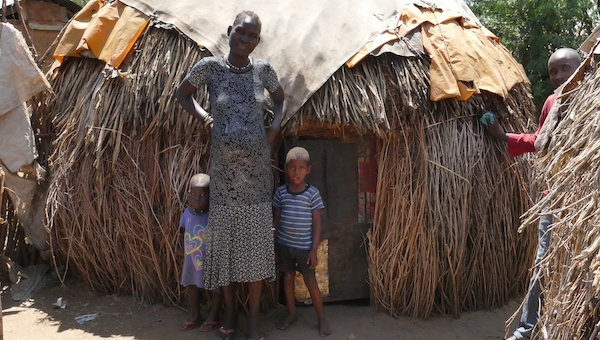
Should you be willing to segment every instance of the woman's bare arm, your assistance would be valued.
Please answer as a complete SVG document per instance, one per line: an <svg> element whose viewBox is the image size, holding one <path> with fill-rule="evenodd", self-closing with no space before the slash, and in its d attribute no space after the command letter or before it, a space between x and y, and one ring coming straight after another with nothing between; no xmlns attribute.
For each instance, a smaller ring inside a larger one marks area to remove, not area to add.
<svg viewBox="0 0 600 340"><path fill-rule="evenodd" d="M279 88L270 95L274 103L274 109L273 107L274 117L273 122L267 131L267 135L270 145L272 146L280 130L283 113L284 109L285 97L284 91L280 85Z"/></svg>
<svg viewBox="0 0 600 340"><path fill-rule="evenodd" d="M193 98L193 94L197 91L197 88L190 83L187 76L182 82L176 91L176 97L185 110L203 123L210 118L210 114L200 106L198 102ZM212 122L210 125L212 126Z"/></svg>

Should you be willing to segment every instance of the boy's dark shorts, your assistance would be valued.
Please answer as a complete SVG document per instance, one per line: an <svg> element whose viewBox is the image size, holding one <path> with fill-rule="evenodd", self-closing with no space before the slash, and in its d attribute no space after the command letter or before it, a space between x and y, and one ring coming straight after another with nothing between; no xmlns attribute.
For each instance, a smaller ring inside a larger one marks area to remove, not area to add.
<svg viewBox="0 0 600 340"><path fill-rule="evenodd" d="M279 256L279 261L276 265L276 267L279 271L286 272L293 272L297 271L301 273L305 277L315 277L315 270L310 268L309 264L307 264L308 256L311 250L306 250L298 249L279 244L277 244L277 252Z"/></svg>

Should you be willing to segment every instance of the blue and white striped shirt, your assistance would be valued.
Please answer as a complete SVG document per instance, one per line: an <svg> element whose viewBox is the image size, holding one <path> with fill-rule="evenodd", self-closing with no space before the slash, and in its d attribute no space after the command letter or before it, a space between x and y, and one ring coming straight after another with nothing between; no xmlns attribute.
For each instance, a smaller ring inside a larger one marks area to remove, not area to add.
<svg viewBox="0 0 600 340"><path fill-rule="evenodd" d="M289 192L285 184L276 190L272 204L277 209L281 210L281 217L278 230L277 239L277 243L283 245L293 248L306 250L310 250L312 246L312 215L315 211L325 208L318 189L311 185L307 185L306 190L297 194L293 194Z"/></svg>

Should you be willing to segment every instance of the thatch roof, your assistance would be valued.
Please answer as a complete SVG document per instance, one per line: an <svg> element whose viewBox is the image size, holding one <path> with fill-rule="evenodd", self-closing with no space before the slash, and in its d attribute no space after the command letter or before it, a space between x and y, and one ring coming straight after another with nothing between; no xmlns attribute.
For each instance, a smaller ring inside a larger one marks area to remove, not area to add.
<svg viewBox="0 0 600 340"><path fill-rule="evenodd" d="M394 30L403 23L400 17L404 9L417 5L427 8L436 8L455 13L466 21L477 23L476 18L463 0L373 0L350 1L344 0L265 1L243 0L222 0L218 2L207 0L179 1L175 3L158 0L121 0L126 4L159 21L174 25L179 30L215 55L225 55L229 50L226 28L239 12L250 9L258 14L262 21L261 42L253 53L254 57L268 60L277 72L287 97L289 113L294 113L304 104L306 100L326 82L336 70L373 38L385 32Z"/></svg>

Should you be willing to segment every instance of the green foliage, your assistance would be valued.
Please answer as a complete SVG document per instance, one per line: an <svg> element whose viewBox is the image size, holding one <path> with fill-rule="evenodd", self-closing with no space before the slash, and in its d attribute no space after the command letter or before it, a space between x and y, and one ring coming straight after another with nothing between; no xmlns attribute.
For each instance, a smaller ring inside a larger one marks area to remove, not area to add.
<svg viewBox="0 0 600 340"><path fill-rule="evenodd" d="M83 7L91 0L68 0L82 7Z"/></svg>
<svg viewBox="0 0 600 340"><path fill-rule="evenodd" d="M553 91L553 87L549 79L547 68L547 61L552 52L561 47L569 47L577 49L599 22L598 7L596 0L465 0L482 23L486 27L500 38L502 43L509 49L517 61L522 64L532 84L532 90L536 107L540 108L547 95Z"/></svg>

